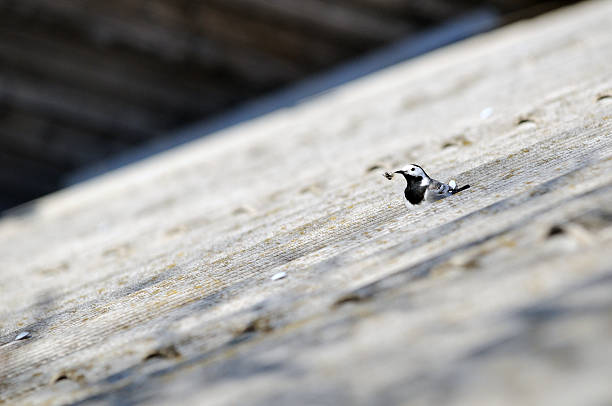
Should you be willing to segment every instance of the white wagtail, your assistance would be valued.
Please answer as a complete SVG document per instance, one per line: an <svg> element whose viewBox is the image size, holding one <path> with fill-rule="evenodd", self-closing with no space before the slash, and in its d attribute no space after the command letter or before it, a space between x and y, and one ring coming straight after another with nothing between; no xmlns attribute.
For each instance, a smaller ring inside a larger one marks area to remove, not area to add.
<svg viewBox="0 0 612 406"><path fill-rule="evenodd" d="M385 171L384 176L391 181L395 173L403 175L407 183L407 186L404 191L404 201L407 208L413 208L420 205L425 202L430 203L447 197L469 188L470 184L458 188L455 180L450 180L448 184L436 180L428 176L420 166L412 164L406 166L400 170L390 173Z"/></svg>

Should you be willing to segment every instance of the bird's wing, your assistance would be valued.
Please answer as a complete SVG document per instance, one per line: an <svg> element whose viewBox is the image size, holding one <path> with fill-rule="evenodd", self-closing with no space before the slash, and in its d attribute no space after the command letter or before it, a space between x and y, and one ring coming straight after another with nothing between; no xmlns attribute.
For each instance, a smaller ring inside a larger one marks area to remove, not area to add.
<svg viewBox="0 0 612 406"><path fill-rule="evenodd" d="M450 195L450 186L434 179L431 179L426 191L426 200L433 201L441 199Z"/></svg>
<svg viewBox="0 0 612 406"><path fill-rule="evenodd" d="M432 193L439 194L444 194L448 191L449 187L449 186L441 182L434 179L431 179L431 180L428 186L428 190Z"/></svg>

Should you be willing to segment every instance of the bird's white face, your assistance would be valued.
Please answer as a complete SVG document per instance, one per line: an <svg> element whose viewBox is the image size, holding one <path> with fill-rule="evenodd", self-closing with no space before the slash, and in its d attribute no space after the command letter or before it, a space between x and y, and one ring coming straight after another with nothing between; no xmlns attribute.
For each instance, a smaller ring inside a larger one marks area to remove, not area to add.
<svg viewBox="0 0 612 406"><path fill-rule="evenodd" d="M414 165L411 164L404 167L400 170L403 172L407 175L417 177L422 177L423 179L427 179L428 177L425 173L423 169L418 166Z"/></svg>

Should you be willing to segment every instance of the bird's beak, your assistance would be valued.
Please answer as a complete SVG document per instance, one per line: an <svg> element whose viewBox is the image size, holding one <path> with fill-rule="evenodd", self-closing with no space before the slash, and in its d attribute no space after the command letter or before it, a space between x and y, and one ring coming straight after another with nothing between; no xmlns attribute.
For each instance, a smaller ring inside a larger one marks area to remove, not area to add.
<svg viewBox="0 0 612 406"><path fill-rule="evenodd" d="M403 174L403 171L399 170L400 171L396 171L393 173Z"/></svg>

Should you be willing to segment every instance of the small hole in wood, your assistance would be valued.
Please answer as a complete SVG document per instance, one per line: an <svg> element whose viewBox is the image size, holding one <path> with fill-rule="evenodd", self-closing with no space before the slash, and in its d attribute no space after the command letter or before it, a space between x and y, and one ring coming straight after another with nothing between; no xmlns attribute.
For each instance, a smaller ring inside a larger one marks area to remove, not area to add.
<svg viewBox="0 0 612 406"><path fill-rule="evenodd" d="M381 169L383 169L383 166L379 164L374 164L372 165L366 169L366 172L372 172Z"/></svg>
<svg viewBox="0 0 612 406"><path fill-rule="evenodd" d="M309 194L317 196L323 193L323 190L325 185L322 183L314 183L316 184L312 184L305 186L299 190L299 193L303 195Z"/></svg>
<svg viewBox="0 0 612 406"><path fill-rule="evenodd" d="M64 381L70 381L82 384L85 382L85 377L76 370L70 370L61 372L55 377L50 382L54 384Z"/></svg>
<svg viewBox="0 0 612 406"><path fill-rule="evenodd" d="M248 323L245 328L238 332L240 335L244 334L262 332L269 332L273 330L273 327L270 318L266 316L261 316L263 317L258 317Z"/></svg>
<svg viewBox="0 0 612 406"><path fill-rule="evenodd" d="M155 359L168 359L179 358L181 355L179 351L177 350L175 346L172 345L170 346L158 349L148 354L144 359L144 361Z"/></svg>
<svg viewBox="0 0 612 406"><path fill-rule="evenodd" d="M376 285L370 284L357 289L340 296L333 304L332 307L338 307L348 303L358 303L363 302L369 300L373 298L377 292Z"/></svg>
<svg viewBox="0 0 612 406"><path fill-rule="evenodd" d="M517 126L523 128L532 128L536 126L535 122L532 120L528 118L519 118L517 121Z"/></svg>
<svg viewBox="0 0 612 406"><path fill-rule="evenodd" d="M236 216L246 214L253 214L255 213L255 209L252 208L252 207L245 205L241 205L232 211L232 215Z"/></svg>
<svg viewBox="0 0 612 406"><path fill-rule="evenodd" d="M59 381L67 380L69 379L67 375L66 374L62 374L60 375L54 379L54 383L61 382Z"/></svg>
<svg viewBox="0 0 612 406"><path fill-rule="evenodd" d="M463 134L459 134L452 137L441 145L441 148L444 149L455 146L460 147L464 147L472 145L472 141Z"/></svg>
<svg viewBox="0 0 612 406"><path fill-rule="evenodd" d="M559 225L553 225L549 230L547 234L547 237L550 238L556 236L561 235L565 233L565 229Z"/></svg>
<svg viewBox="0 0 612 406"><path fill-rule="evenodd" d="M166 358L159 352L155 352L148 354L144 359L144 361L146 361L157 358Z"/></svg>

